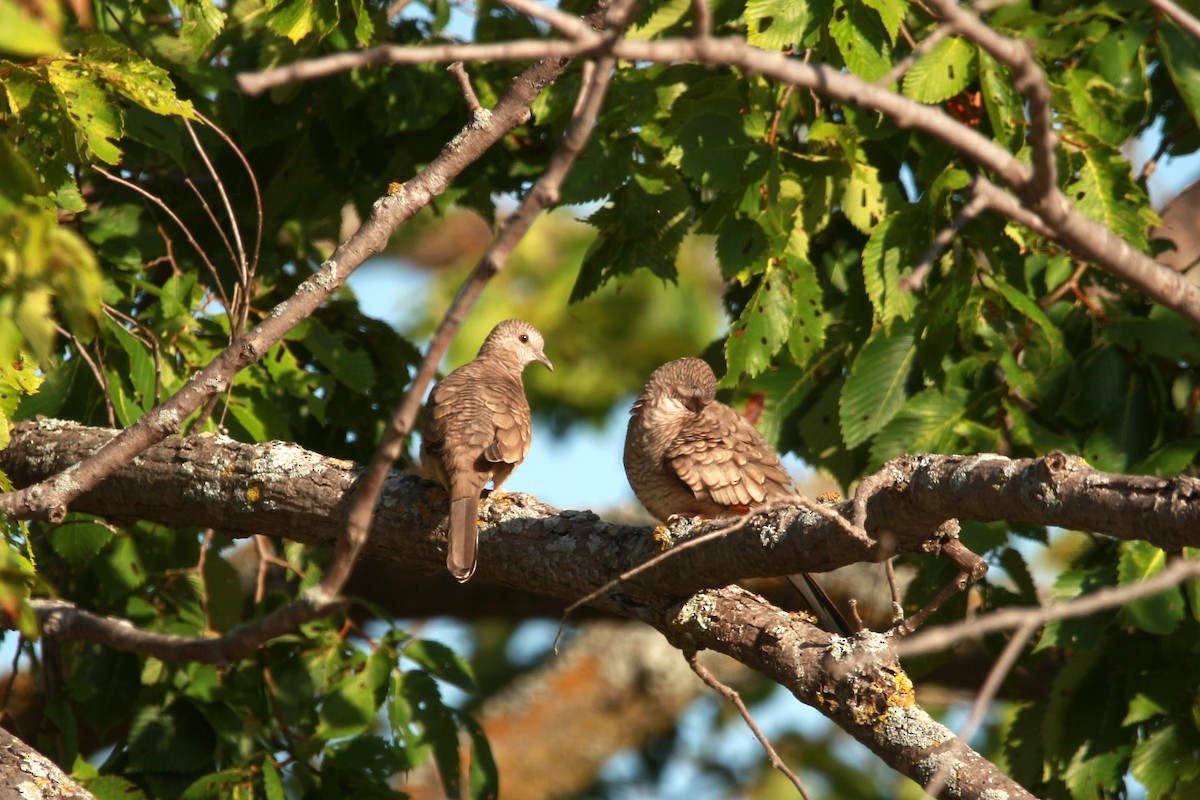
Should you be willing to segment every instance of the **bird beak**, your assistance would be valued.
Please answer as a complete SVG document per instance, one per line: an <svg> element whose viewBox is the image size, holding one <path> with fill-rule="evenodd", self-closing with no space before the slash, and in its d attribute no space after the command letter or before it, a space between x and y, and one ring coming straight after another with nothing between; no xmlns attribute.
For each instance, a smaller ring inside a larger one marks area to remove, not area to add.
<svg viewBox="0 0 1200 800"><path fill-rule="evenodd" d="M554 366L548 357L543 353L538 352L536 359L547 367L549 371L554 372Z"/></svg>

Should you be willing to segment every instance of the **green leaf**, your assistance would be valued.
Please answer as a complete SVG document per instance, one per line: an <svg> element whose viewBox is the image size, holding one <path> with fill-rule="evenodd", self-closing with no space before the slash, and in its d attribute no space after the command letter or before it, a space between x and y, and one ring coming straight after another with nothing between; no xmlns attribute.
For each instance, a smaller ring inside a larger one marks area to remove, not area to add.
<svg viewBox="0 0 1200 800"><path fill-rule="evenodd" d="M877 224L888 217L891 209L895 204L894 187L886 186L880 181L878 169L866 163L859 162L852 165L850 178L846 183L841 202L842 211L853 225L862 233L870 233Z"/></svg>
<svg viewBox="0 0 1200 800"><path fill-rule="evenodd" d="M1151 799L1181 797L1175 793L1184 778L1193 779L1196 773L1194 734L1190 735L1177 724L1169 724L1155 731L1139 741L1134 746L1130 761L1130 772L1146 789L1147 797Z"/></svg>
<svg viewBox="0 0 1200 800"><path fill-rule="evenodd" d="M1183 595L1177 587L1172 587L1157 594L1131 601L1123 607L1129 620L1140 629L1153 634L1168 634L1174 632L1186 613ZM1144 541L1122 541L1118 566L1119 586L1128 586L1143 582L1164 569L1166 565L1166 554L1160 549Z"/></svg>
<svg viewBox="0 0 1200 800"><path fill-rule="evenodd" d="M736 382L744 372L752 377L766 368L787 339L795 304L786 272L776 267L764 272L753 294L732 326L726 344L727 379Z"/></svg>
<svg viewBox="0 0 1200 800"><path fill-rule="evenodd" d="M371 654L360 668L339 682L322 702L320 710L320 723L317 729L317 735L326 740L358 735L370 726L386 695L386 689L392 668L391 655L384 649Z"/></svg>
<svg viewBox="0 0 1200 800"><path fill-rule="evenodd" d="M261 763L264 793L267 800L285 800L286 796L282 780L273 760L268 755Z"/></svg>
<svg viewBox="0 0 1200 800"><path fill-rule="evenodd" d="M432 747L445 792L448 797L459 797L460 763L458 744L458 733L453 713L445 704L433 677L421 671L411 671L404 674L402 690L416 722L422 726L421 742Z"/></svg>
<svg viewBox="0 0 1200 800"><path fill-rule="evenodd" d="M1104 225L1123 238L1133 247L1143 250L1148 248L1148 228L1158 221L1143 190L1132 180L1132 170L1128 160L1115 148L1096 142L1080 151L1077 157L1077 178L1063 190L1084 215Z"/></svg>
<svg viewBox="0 0 1200 800"><path fill-rule="evenodd" d="M57 94L63 110L74 127L76 141L80 146L80 155L88 160L97 159L109 164L120 163L122 152L115 142L123 136L123 122L121 112L86 69L73 62L65 61L55 61L48 66L46 71L47 77Z"/></svg>
<svg viewBox="0 0 1200 800"><path fill-rule="evenodd" d="M958 449L962 439L956 431L967 413L971 393L960 387L947 387L944 392L930 386L908 399L875 437L871 446L871 464L881 465L890 459L905 453L951 453Z"/></svg>
<svg viewBox="0 0 1200 800"><path fill-rule="evenodd" d="M1179 29L1175 22L1164 19L1159 29L1159 43L1165 59L1170 77L1196 123L1200 125L1200 48L1197 48L1195 38Z"/></svg>
<svg viewBox="0 0 1200 800"><path fill-rule="evenodd" d="M960 37L946 37L930 51L916 61L904 76L903 94L919 102L928 103L940 103L962 92L975 80L977 69L976 47Z"/></svg>
<svg viewBox="0 0 1200 800"><path fill-rule="evenodd" d="M874 227L863 251L863 271L865 288L874 308L876 321L886 323L897 317L908 320L917 309L917 299L913 292L902 290L899 285L903 272L907 274L919 260L921 247L915 239L919 229L916 212L909 207L889 216Z"/></svg>
<svg viewBox="0 0 1200 800"><path fill-rule="evenodd" d="M1000 564L1013 581L1023 602L1030 604L1035 604L1039 603L1037 588L1024 556L1016 548L1006 547L1000 552Z"/></svg>
<svg viewBox="0 0 1200 800"><path fill-rule="evenodd" d="M94 796L95 800L145 800L145 794L134 784L124 778L113 775L101 775L85 782L85 788Z"/></svg>
<svg viewBox="0 0 1200 800"><path fill-rule="evenodd" d="M702 186L717 191L732 190L754 182L765 173L770 151L764 143L753 141L746 133L741 119L724 115L703 114L694 117L684 124L677 136L675 145L668 155L668 162L679 165L684 174L694 179Z"/></svg>
<svg viewBox="0 0 1200 800"><path fill-rule="evenodd" d="M499 797L499 773L485 731L473 718L467 717L462 720L463 727L471 744L472 755L469 778L470 796L475 800L494 800Z"/></svg>
<svg viewBox="0 0 1200 800"><path fill-rule="evenodd" d="M343 334L331 332L323 323L310 325L307 335L303 336L303 342L327 370L341 383L363 395L378 381L368 353L363 348L352 348Z"/></svg>
<svg viewBox="0 0 1200 800"><path fill-rule="evenodd" d="M476 691L477 684L469 664L460 656L450 648L436 641L419 639L408 642L403 650L403 655L411 659L434 675L466 691Z"/></svg>
<svg viewBox="0 0 1200 800"><path fill-rule="evenodd" d="M823 20L813 12L811 4L805 0L751 0L746 3L745 12L747 39L751 45L767 50L777 51L795 47L801 48L812 43L818 34Z"/></svg>
<svg viewBox="0 0 1200 800"><path fill-rule="evenodd" d="M129 377L135 392L134 400L143 412L148 411L156 405L156 373L152 357L147 346L124 327L110 317L105 317L105 325L113 334L130 359L130 372Z"/></svg>
<svg viewBox="0 0 1200 800"><path fill-rule="evenodd" d="M998 142L1014 153L1024 144L1026 122L1025 122L1023 97L1013 87L1011 78L1006 69L985 52L980 51L979 58L980 85L985 109Z"/></svg>
<svg viewBox="0 0 1200 800"><path fill-rule="evenodd" d="M81 64L84 69L95 70L104 81L121 95L156 115L195 118L191 103L179 99L169 73L164 69L147 60L131 49L104 34L91 34L84 41L83 57ZM200 3L186 3L185 9L196 7Z"/></svg>
<svg viewBox="0 0 1200 800"><path fill-rule="evenodd" d="M887 33L878 13L861 0L837 0L829 29L846 64L851 72L867 81L874 81L886 74L892 68L892 55Z"/></svg>
<svg viewBox="0 0 1200 800"><path fill-rule="evenodd" d="M793 275L792 288L794 303L791 322L787 337L788 350L794 362L799 365L805 365L820 353L825 344L825 318L822 289L814 266L806 259L788 255L783 259L788 271Z"/></svg>
<svg viewBox="0 0 1200 800"><path fill-rule="evenodd" d="M864 0L865 4L875 10L879 15L890 42L894 44L901 25L908 10L908 0Z"/></svg>
<svg viewBox="0 0 1200 800"><path fill-rule="evenodd" d="M674 171L635 172L633 179L616 191L609 201L586 221L601 232L588 250L570 298L571 304L583 300L613 277L630 274L639 268L646 268L662 279L674 281L676 276L675 261L679 247L693 220L691 198Z"/></svg>
<svg viewBox="0 0 1200 800"><path fill-rule="evenodd" d="M1132 136L1144 117L1146 106L1145 97L1124 94L1096 73L1080 68L1066 72L1066 89L1071 100L1075 120L1081 128L1104 143L1114 146L1119 146Z"/></svg>
<svg viewBox="0 0 1200 800"><path fill-rule="evenodd" d="M1014 288L1001 276L997 274L980 273L980 279L983 285L1001 295L1012 308L1036 325L1043 333L1049 348L1052 361L1056 361L1064 349L1062 333L1029 295Z"/></svg>
<svg viewBox="0 0 1200 800"><path fill-rule="evenodd" d="M130 770L139 773L172 772L182 773L211 768L216 743L210 726L190 702L177 701L166 706L143 706L136 711L128 736L126 751Z"/></svg>
<svg viewBox="0 0 1200 800"><path fill-rule="evenodd" d="M649 13L646 18L637 20L637 24L630 28L628 38L638 40L647 40L655 37L674 26L686 17L691 8L690 0L666 0L659 3L647 4Z"/></svg>
<svg viewBox="0 0 1200 800"><path fill-rule="evenodd" d="M74 567L84 566L102 550L113 538L114 534L111 527L81 517L81 515L71 514L66 521L52 530L49 537L50 543L54 551Z"/></svg>
<svg viewBox="0 0 1200 800"><path fill-rule="evenodd" d="M1131 751L1130 746L1119 746L1112 749L1098 752L1098 746L1086 745L1077 749L1063 777L1074 798L1085 800L1116 795L1123 786L1124 773Z"/></svg>
<svg viewBox="0 0 1200 800"><path fill-rule="evenodd" d="M182 4L182 24L180 30L181 36L188 41L194 54L199 57L204 54L209 45L214 41L224 27L227 15L214 4L212 0L194 0Z"/></svg>
<svg viewBox="0 0 1200 800"><path fill-rule="evenodd" d="M906 386L915 356L915 324L901 320L894 320L891 324L880 327L873 332L850 366L839 404L839 419L843 440L848 448L853 448L865 442L878 432L895 416L906 400Z"/></svg>
<svg viewBox="0 0 1200 800"><path fill-rule="evenodd" d="M48 13L51 19L57 17L59 13L54 5L38 6L27 6L14 2L2 2L0 6L0 51L23 57L32 58L54 55L62 51L62 46L57 35L48 24L38 20L30 11L36 8Z"/></svg>
<svg viewBox="0 0 1200 800"><path fill-rule="evenodd" d="M230 630L241 621L244 597L238 572L225 558L218 554L210 553L204 563L203 577L209 625L212 629L222 632Z"/></svg>

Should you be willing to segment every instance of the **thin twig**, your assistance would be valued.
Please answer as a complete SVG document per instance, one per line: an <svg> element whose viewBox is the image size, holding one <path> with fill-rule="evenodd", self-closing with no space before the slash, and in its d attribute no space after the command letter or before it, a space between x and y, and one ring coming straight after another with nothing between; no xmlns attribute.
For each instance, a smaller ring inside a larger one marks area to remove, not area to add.
<svg viewBox="0 0 1200 800"><path fill-rule="evenodd" d="M90 355L87 349L72 332L55 323L54 327L62 335L71 339L75 346L76 350L90 369L103 391L108 419L110 427L117 427L115 411L110 392L107 377Z"/></svg>
<svg viewBox="0 0 1200 800"><path fill-rule="evenodd" d="M958 738L966 746L982 721L985 713L994 700L1004 680L1011 671L1029 639L1040 625L1039 621L1030 618L1016 630L987 676L973 704L967 719L959 731ZM945 763L937 770L925 787L925 793L933 797L938 797L951 777L950 763Z"/></svg>
<svg viewBox="0 0 1200 800"><path fill-rule="evenodd" d="M697 652L693 650L686 650L683 654L689 665L698 677L711 688L724 696L732 702L768 756L772 766L789 779L804 800L811 800L798 777L781 758L767 737L756 723L737 691L722 682L705 667L698 663Z"/></svg>
<svg viewBox="0 0 1200 800"><path fill-rule="evenodd" d="M963 227L989 208L988 195L974 191L973 182L971 198L947 225L941 229L931 242L923 256L912 272L900 280L897 285L899 291L915 292L920 290L938 258L951 243Z"/></svg>
<svg viewBox="0 0 1200 800"><path fill-rule="evenodd" d="M903 603L903 598L898 584L894 566L894 557L889 557L884 562L885 575L891 592L892 600L892 624L900 623L904 618Z"/></svg>
<svg viewBox="0 0 1200 800"><path fill-rule="evenodd" d="M897 644L899 655L906 657L941 651L964 639L977 637L1003 630L1019 628L1031 620L1039 624L1058 620L1085 616L1125 604L1134 600L1170 589L1189 579L1200 577L1200 559L1174 561L1160 572L1144 581L1124 586L1105 587L1067 602L1058 602L1045 606L1007 608L960 622L937 627L906 638Z"/></svg>
<svg viewBox="0 0 1200 800"><path fill-rule="evenodd" d="M200 245L186 225L165 202L155 195L135 184L109 172L98 165L93 164L91 168L111 181L127 187L141 195L164 211L181 229L187 239L208 269L220 289L219 273L206 252Z"/></svg>
<svg viewBox="0 0 1200 800"><path fill-rule="evenodd" d="M570 122L559 147L551 158L546 170L527 194L518 208L506 221L493 242L446 311L405 398L396 410L379 446L359 481L358 489L347 513L346 533L338 542L333 561L320 584L329 595L337 595L348 578L358 554L366 542L374 514L374 506L391 466L402 452L406 439L414 427L422 398L450 341L464 322L467 314L487 284L502 268L541 210L557 200L560 186L591 133L609 84L615 60L606 56L600 60L592 82L584 87L588 100Z"/></svg>
<svg viewBox="0 0 1200 800"><path fill-rule="evenodd" d="M900 79L913 65L920 58L927 54L940 42L945 38L955 33L955 28L949 24L944 24L937 27L910 52L904 58L897 62L889 72L875 82L878 86L887 87Z"/></svg>
<svg viewBox="0 0 1200 800"><path fill-rule="evenodd" d="M472 86L469 76L462 61L454 61L446 68L458 81L464 98L470 112L474 114L481 111L482 107L478 98Z"/></svg>
<svg viewBox="0 0 1200 800"><path fill-rule="evenodd" d="M694 16L694 36L701 38L706 38L711 36L712 32L712 14L711 9L707 0L692 0L692 5Z"/></svg>

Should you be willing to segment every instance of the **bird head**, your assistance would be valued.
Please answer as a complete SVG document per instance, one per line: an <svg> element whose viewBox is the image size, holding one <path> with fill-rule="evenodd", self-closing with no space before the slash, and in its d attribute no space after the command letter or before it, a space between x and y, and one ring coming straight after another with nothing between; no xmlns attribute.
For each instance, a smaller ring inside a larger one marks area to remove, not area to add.
<svg viewBox="0 0 1200 800"><path fill-rule="evenodd" d="M555 367L544 352L544 340L542 335L534 326L522 320L510 319L496 325L485 340L480 350L480 356L487 354L514 360L522 368L535 360L540 362L553 372Z"/></svg>

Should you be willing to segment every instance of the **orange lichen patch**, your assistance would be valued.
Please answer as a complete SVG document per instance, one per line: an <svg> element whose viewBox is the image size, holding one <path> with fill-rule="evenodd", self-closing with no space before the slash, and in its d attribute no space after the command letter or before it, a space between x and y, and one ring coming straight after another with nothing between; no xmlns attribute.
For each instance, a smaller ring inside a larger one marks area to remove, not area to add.
<svg viewBox="0 0 1200 800"><path fill-rule="evenodd" d="M817 502L823 504L833 504L839 502L841 498L840 493L836 491L820 492L816 497Z"/></svg>
<svg viewBox="0 0 1200 800"><path fill-rule="evenodd" d="M246 498L250 503L254 503L258 501L261 495L261 489L255 485L246 490Z"/></svg>
<svg viewBox="0 0 1200 800"><path fill-rule="evenodd" d="M912 707L916 705L914 687L912 682L905 672L900 671L895 674L894 681L894 690L889 698L890 704L906 708Z"/></svg>
<svg viewBox="0 0 1200 800"><path fill-rule="evenodd" d="M396 196L402 194L405 188L405 184L398 182L392 182L388 184L387 193L390 196Z"/></svg>

